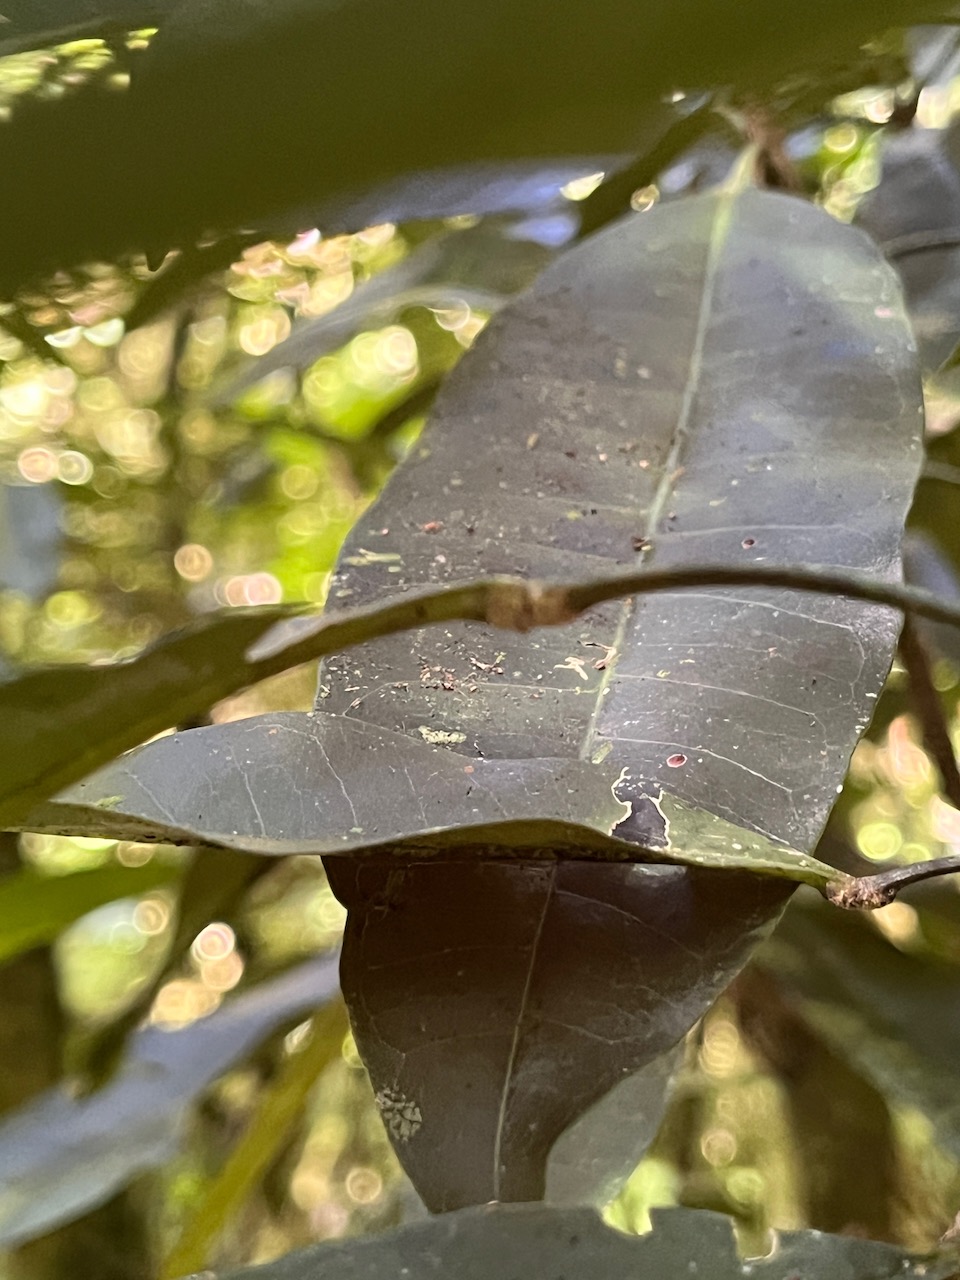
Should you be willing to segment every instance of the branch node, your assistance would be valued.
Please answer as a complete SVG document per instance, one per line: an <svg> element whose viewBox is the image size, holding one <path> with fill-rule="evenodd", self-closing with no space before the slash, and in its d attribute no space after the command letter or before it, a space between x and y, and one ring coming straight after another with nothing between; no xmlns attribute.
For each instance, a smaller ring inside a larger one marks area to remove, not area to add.
<svg viewBox="0 0 960 1280"><path fill-rule="evenodd" d="M840 881L835 881L826 885L824 892L826 899L837 907L847 910L873 910L889 905L897 896L898 886L888 883L883 883L880 876L866 876L862 877L846 877Z"/></svg>
<svg viewBox="0 0 960 1280"><path fill-rule="evenodd" d="M580 612L570 604L567 590L561 587L545 586L536 582L501 581L490 584L486 604L486 619L492 626L524 633L535 627L558 625L573 621Z"/></svg>

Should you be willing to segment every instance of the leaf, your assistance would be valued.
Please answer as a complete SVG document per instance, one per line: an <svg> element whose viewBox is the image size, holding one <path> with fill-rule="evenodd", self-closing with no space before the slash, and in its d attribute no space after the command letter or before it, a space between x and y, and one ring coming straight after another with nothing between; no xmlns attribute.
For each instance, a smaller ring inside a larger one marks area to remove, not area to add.
<svg viewBox="0 0 960 1280"><path fill-rule="evenodd" d="M955 966L898 951L866 920L852 914L827 911L809 903L797 904L787 915L773 939L758 952L756 962L775 977L785 995L820 1037L886 1096L923 1112L930 1120L937 1142L960 1159L960 974Z"/></svg>
<svg viewBox="0 0 960 1280"><path fill-rule="evenodd" d="M288 609L205 618L190 628L166 638L129 662L83 668L75 665L26 669L0 686L0 825L14 824L37 803L127 748L223 698L254 678L245 659L246 650L274 623L289 614Z"/></svg>
<svg viewBox="0 0 960 1280"><path fill-rule="evenodd" d="M911 341L896 284L868 241L801 202L764 192L727 190L682 201L628 221L561 258L525 296L496 318L440 394L428 436L346 541L330 599L338 607L389 599L409 583L443 585L477 573L577 579L640 562L662 570L720 558L748 568L802 560L897 575L902 522L919 468L921 404ZM804 851L814 846L853 747L889 665L898 619L858 602L735 589L666 593L602 605L570 623L522 640L464 625L385 640L325 663L317 712L359 720L473 758L539 758L545 751L595 763L630 803L632 788L653 786L695 808Z"/></svg>
<svg viewBox="0 0 960 1280"><path fill-rule="evenodd" d="M895 573L901 528L918 466L919 394L910 337L892 276L865 239L786 197L731 188L632 219L564 257L495 321L440 395L432 429L346 544L331 599L352 604L390 596L404 580L440 583L471 572L574 576L640 558L671 567L722 554L735 564L802 558ZM626 1165L630 1128L604 1114L600 1101L658 1062L732 977L785 898L776 888L709 875L571 865L472 866L433 860L328 865L331 884L350 910L341 975L357 1039L401 1160L433 1210L491 1199L604 1198ZM461 625L380 642L324 663L318 711L437 741L437 760L460 757L477 766L564 753L571 766L552 765L561 804L568 767L595 767L632 810L610 835L690 855L708 823L725 823L707 866L756 835L804 851L814 846L889 664L899 624L890 614L837 600L735 590L647 596L601 608L525 642ZM551 1146L575 1133L581 1152L597 1150L559 1190L551 1185ZM659 1111L649 1095L633 1126L650 1131ZM653 936L669 961L660 971L646 944ZM443 802L449 821L469 816ZM429 804L427 780L412 789Z"/></svg>
<svg viewBox="0 0 960 1280"><path fill-rule="evenodd" d="M304 1107L321 1073L341 1056L348 1025L344 1007L339 1001L313 1016L298 1047L285 1058L273 1079L262 1090L256 1109L219 1172L199 1199L173 1249L164 1261L161 1280L204 1265L212 1244L277 1159L303 1115Z"/></svg>
<svg viewBox="0 0 960 1280"><path fill-rule="evenodd" d="M86 1099L73 1097L66 1088L48 1091L24 1108L0 1120L0 1245L13 1248L100 1204L140 1172L164 1163L176 1152L188 1107L211 1082L253 1050L271 1031L326 1004L337 991L335 958L327 956L304 964L229 1001L220 1010L176 1032L148 1027L133 1038L128 1060L111 1083Z"/></svg>
<svg viewBox="0 0 960 1280"><path fill-rule="evenodd" d="M572 862L535 868L524 862L465 868L457 863L413 863L399 867L329 859L330 885L349 911L341 984L387 1131L419 1193L434 1212L496 1200L608 1201L634 1167L657 1129L671 1066L670 1051L724 987L785 900L777 882L660 867L600 867Z"/></svg>
<svg viewBox="0 0 960 1280"><path fill-rule="evenodd" d="M463 755L341 716L287 712L270 714L171 735L129 754L35 810L23 821L26 829L174 843L205 843L267 855L358 853L383 850L412 841L421 849L466 846L463 857L475 857L470 847L489 840L486 856L514 856L513 850L552 858L558 853L576 856L589 849L612 861L637 859L637 847L619 836L619 827L629 816L635 838L643 815L642 843L650 860L747 870L823 887L835 873L825 864L664 795L630 815L630 806L615 796L611 775L589 762L565 758L505 760L479 758L465 764ZM682 842L673 843L669 831L683 828Z"/></svg>
<svg viewBox="0 0 960 1280"><path fill-rule="evenodd" d="M960 340L960 232L957 210L960 199L960 177L951 155L951 133L917 127L887 139L882 151L882 175L879 185L862 199L857 212L857 223L870 232L899 271L925 371L935 371L947 360Z"/></svg>
<svg viewBox="0 0 960 1280"><path fill-rule="evenodd" d="M960 582L953 567L938 543L922 529L909 529L905 536L903 550L905 576L908 581L924 587L945 600L960 602ZM956 629L936 624L922 622L915 625L928 649L936 656L949 659L956 664L960 661L960 633ZM915 506L915 514L920 515L919 500L926 496L922 487L918 492L918 502ZM931 513L924 512L928 521Z"/></svg>
<svg viewBox="0 0 960 1280"><path fill-rule="evenodd" d="M221 1275L221 1280L382 1280L426 1280L455 1276L459 1280L498 1280L519 1275L537 1280L566 1276L588 1277L592 1280L636 1280L644 1276L662 1280L688 1280L692 1274L716 1280L852 1280L891 1280L896 1277L946 1280L955 1273L955 1256L947 1252L939 1259L912 1257L893 1245L811 1231L777 1232L772 1252L766 1258L743 1261L737 1255L731 1221L719 1214L687 1209L653 1209L653 1231L637 1238L610 1229L591 1210L559 1210L530 1205L472 1208L368 1238L322 1244L290 1254L272 1263Z"/></svg>
<svg viewBox="0 0 960 1280"><path fill-rule="evenodd" d="M136 249L156 253L206 237L210 228L280 230L316 224L325 202L409 175L450 167L636 153L645 147L670 115L662 100L676 89L734 85L762 93L786 74L815 76L890 24L940 16L943 0L889 0L879 21L873 0L850 0L827 15L821 0L784 9L776 0L685 0L681 19L667 0L572 0L545 39L542 6L532 0L488 0L452 6L443 0L351 0L333 5L307 0L200 0L179 5L133 70L129 93L78 91L61 103L25 102L0 135L0 168L19 198L0 209L0 291L6 295L38 273ZM480 94L482 110L466 108Z"/></svg>
<svg viewBox="0 0 960 1280"><path fill-rule="evenodd" d="M151 862L137 869L114 865L62 876L42 875L31 869L25 869L0 880L0 965L27 950L53 941L65 927L97 907L124 897L132 897L177 880L181 874L180 867L160 862Z"/></svg>
<svg viewBox="0 0 960 1280"><path fill-rule="evenodd" d="M555 159L545 159L533 153L534 158L517 160L503 158L412 170L360 190L325 195L320 203L309 202L310 215L328 234L349 231L386 222L401 223L457 217L468 211L471 216L548 213L559 208L569 214L570 207L560 190L569 183L601 171L618 170L630 157L617 154L558 155ZM655 124L668 121L668 114L656 113ZM653 134L659 135L659 127L653 127Z"/></svg>

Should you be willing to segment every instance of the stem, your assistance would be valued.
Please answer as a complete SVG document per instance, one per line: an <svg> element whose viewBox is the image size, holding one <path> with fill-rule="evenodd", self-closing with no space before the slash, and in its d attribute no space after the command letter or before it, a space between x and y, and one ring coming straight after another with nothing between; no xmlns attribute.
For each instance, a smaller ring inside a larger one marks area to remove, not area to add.
<svg viewBox="0 0 960 1280"><path fill-rule="evenodd" d="M834 905L847 909L876 909L890 904L904 888L916 883L946 875L960 873L960 856L953 855L913 865L894 867L873 875L858 877L845 875L827 883L823 891L824 897Z"/></svg>

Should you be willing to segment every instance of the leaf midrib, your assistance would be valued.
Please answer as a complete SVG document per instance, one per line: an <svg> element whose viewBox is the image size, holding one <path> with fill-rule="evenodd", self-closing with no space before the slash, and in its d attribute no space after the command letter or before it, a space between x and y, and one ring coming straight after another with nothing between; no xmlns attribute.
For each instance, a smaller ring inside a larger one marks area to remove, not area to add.
<svg viewBox="0 0 960 1280"><path fill-rule="evenodd" d="M499 1200L502 1164L501 1151L511 1084L519 1048L542 937L550 905L554 895L559 864L555 862L551 868L549 885L544 896L544 904L531 947L530 958L519 1008L515 1023L513 1038L505 1070L496 1130L493 1157L493 1178L494 1198Z"/></svg>
<svg viewBox="0 0 960 1280"><path fill-rule="evenodd" d="M720 261L732 220L734 203L741 189L731 183L718 193L718 203L711 231L694 342L681 404L660 479L644 525L645 544L651 542L673 491L681 460L690 437L690 425L702 378L704 349L712 312ZM543 908L531 946L528 966L503 1080L493 1154L493 1187L495 1200L500 1198L502 1164L501 1155L512 1079L519 1051L545 924L556 886L557 864L552 867L550 882L545 894ZM635 607L634 599L628 598L622 605L613 643L612 659L604 669L580 753L580 760L588 760L593 752L601 708L616 667ZM650 551L643 550L637 558L642 566Z"/></svg>
<svg viewBox="0 0 960 1280"><path fill-rule="evenodd" d="M681 460L690 438L690 424L702 377L705 343L713 309L713 303L721 256L726 243L732 220L734 203L742 190L732 182L717 193L718 204L711 231L695 335L682 401L661 476L644 524L643 547L636 559L639 568L649 559L664 510L674 491ZM635 598L629 597L623 602L613 639L611 655L602 673L593 709L586 729L578 758L584 761L591 759L595 746L599 720L608 689L615 674L636 606Z"/></svg>

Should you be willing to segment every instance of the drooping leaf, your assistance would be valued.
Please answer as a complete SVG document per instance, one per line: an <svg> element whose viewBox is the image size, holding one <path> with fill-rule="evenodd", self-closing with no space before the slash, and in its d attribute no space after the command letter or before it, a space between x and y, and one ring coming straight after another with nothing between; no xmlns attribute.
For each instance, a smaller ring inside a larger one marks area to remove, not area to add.
<svg viewBox="0 0 960 1280"><path fill-rule="evenodd" d="M151 862L142 867L132 868L114 865L64 876L41 875L29 868L0 879L0 964L31 948L52 942L67 925L100 906L121 898L135 896L176 880L182 872L175 865Z"/></svg>
<svg viewBox="0 0 960 1280"><path fill-rule="evenodd" d="M350 912L342 973L344 994L385 1125L405 1167L430 1208L440 1211L494 1199L573 1204L611 1199L656 1132L673 1063L672 1050L745 959L785 899L777 882L662 867L605 867L573 862L536 868L525 862L473 867L428 861L398 866L328 860L330 885Z"/></svg>
<svg viewBox="0 0 960 1280"><path fill-rule="evenodd" d="M778 981L782 991L816 1032L884 1095L921 1111L930 1119L938 1142L960 1159L960 972L955 966L899 951L865 920L851 914L825 911L814 903L798 903L788 913L774 937L757 953L757 962Z"/></svg>
<svg viewBox="0 0 960 1280"><path fill-rule="evenodd" d="M275 1262L220 1275L220 1280L395 1280L433 1280L456 1276L458 1280L498 1280L519 1275L534 1280L551 1280L563 1276L579 1276L593 1280L636 1280L640 1277L662 1280L689 1280L691 1274L717 1280L861 1280L891 1280L895 1277L947 1280L956 1270L955 1256L947 1250L941 1258L912 1257L894 1245L809 1231L778 1232L772 1252L762 1259L742 1260L737 1253L730 1220L719 1214L686 1209L654 1209L652 1232L636 1238L611 1230L591 1210L560 1210L520 1204L468 1209L370 1238L324 1244L287 1255Z"/></svg>
<svg viewBox="0 0 960 1280"><path fill-rule="evenodd" d="M0 208L0 287L5 293L42 271L135 249L154 253L193 243L214 229L314 226L323 203L410 174L451 166L641 152L668 116L662 100L680 85L697 89L728 84L760 91L797 70L814 78L889 24L942 16L939 0L888 0L880 19L871 0L847 0L841 8L820 0L784 7L775 0L684 0L680 9L665 0L570 0L545 39L542 7L531 0L476 0L452 7L443 0L354 0L330 5L308 0L202 0L178 5L135 68L129 93L76 91L65 103L24 102L0 135L0 167L19 197ZM480 96L483 109L467 109Z"/></svg>
<svg viewBox="0 0 960 1280"><path fill-rule="evenodd" d="M140 1172L163 1163L176 1151L188 1107L212 1081L251 1051L274 1029L327 1003L337 992L336 959L328 956L311 961L228 1002L222 1009L175 1032L150 1027L133 1037L128 1060L112 1082L90 1097L75 1098L65 1087L42 1094L33 1103L0 1121L0 1245L10 1248L36 1237L102 1203Z"/></svg>

